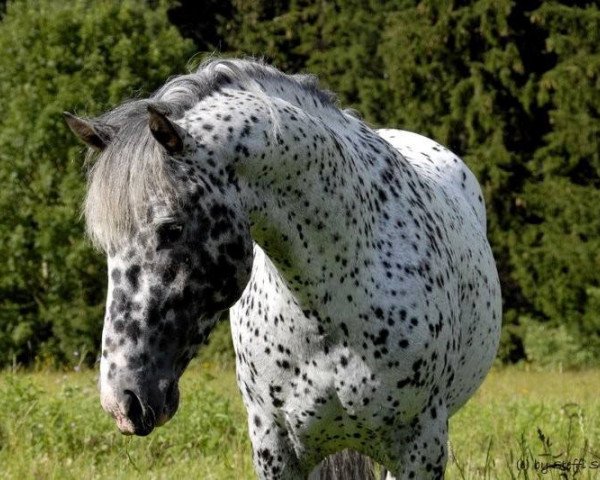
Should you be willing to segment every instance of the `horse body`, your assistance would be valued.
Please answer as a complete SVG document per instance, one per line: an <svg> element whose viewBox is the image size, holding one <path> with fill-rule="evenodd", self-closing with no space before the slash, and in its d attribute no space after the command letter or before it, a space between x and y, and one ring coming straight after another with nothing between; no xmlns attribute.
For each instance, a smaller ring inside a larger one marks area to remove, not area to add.
<svg viewBox="0 0 600 480"><path fill-rule="evenodd" d="M399 478L442 478L446 459L447 420L477 389L495 357L499 335L500 293L497 274L485 233L485 211L479 186L468 168L451 152L422 136L393 130L373 131L355 117L338 109L309 79L289 76L252 62L224 61L210 63L196 74L174 80L146 102L123 107L93 123L70 119L71 127L90 144L103 149L88 192L88 228L109 253L109 285L101 376L103 404L126 433L146 434L172 416L177 406L176 383L196 347L208 336L216 314L234 304L230 313L238 382L246 406L257 474L264 479L304 479L325 456L349 447L383 464ZM104 213L94 200L106 182L125 199ZM115 208L125 215L142 204L139 215L113 218ZM120 144L104 132L125 132ZM127 172L127 182L113 172L121 168ZM139 108L150 107L149 120ZM141 180L135 176L140 170L148 176Z"/></svg>
<svg viewBox="0 0 600 480"><path fill-rule="evenodd" d="M300 166L293 180L297 195L259 210L265 215L295 219L280 231L253 231L253 238L269 252L256 245L252 277L240 301L231 310L232 332L237 355L238 382L249 414L249 428L256 458L265 478L300 478L327 455L348 447L371 456L405 479L414 471L419 479L441 472L446 458L447 418L472 395L489 369L497 348L500 312L498 279L485 235L485 216L480 189L470 170L452 153L427 138L389 129L379 132L397 151L369 132L369 140L377 150L370 162L361 160L352 139L368 134L344 129L342 134L327 128L346 157L352 156L362 164L340 184L318 182L316 191L307 196L306 185L315 185L309 166ZM291 251L279 247L276 237L284 237L287 245L300 245L305 231L312 241ZM316 168L321 168L328 151L325 144L322 151L312 148ZM268 181L269 187L258 196L263 199L281 186ZM273 219L261 218L257 225L275 225ZM330 182L336 176L330 170L324 177ZM329 219L326 225L318 225L318 219ZM321 256L338 260L327 262Z"/></svg>

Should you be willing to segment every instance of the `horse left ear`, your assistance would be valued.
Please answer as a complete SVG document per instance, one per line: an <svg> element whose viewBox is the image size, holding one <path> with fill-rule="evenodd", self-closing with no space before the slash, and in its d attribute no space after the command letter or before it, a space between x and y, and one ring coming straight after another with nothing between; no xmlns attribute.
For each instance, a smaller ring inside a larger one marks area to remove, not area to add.
<svg viewBox="0 0 600 480"><path fill-rule="evenodd" d="M68 112L63 112L63 115L68 126L77 137L88 145L98 150L104 150L111 139L111 134L113 133L109 127L98 123L91 120L87 120L76 116Z"/></svg>
<svg viewBox="0 0 600 480"><path fill-rule="evenodd" d="M169 120L165 115L152 105L148 105L149 119L149 127L151 132L154 137L166 150L171 155L180 153L183 151L184 145L183 138L185 133L182 128Z"/></svg>

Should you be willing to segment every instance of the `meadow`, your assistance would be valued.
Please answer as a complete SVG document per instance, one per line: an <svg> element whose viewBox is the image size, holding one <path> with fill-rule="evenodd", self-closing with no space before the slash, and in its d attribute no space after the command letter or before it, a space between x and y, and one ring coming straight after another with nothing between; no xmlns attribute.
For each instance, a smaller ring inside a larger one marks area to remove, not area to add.
<svg viewBox="0 0 600 480"><path fill-rule="evenodd" d="M97 387L97 371L91 370L66 372L48 371L5 371L0 374L0 479L172 479L187 478L210 479L254 479L244 410L235 383L235 375L231 362L218 363L198 360L186 372L181 383L182 401L179 411L172 421L146 438L120 436L112 421L100 408ZM573 372L541 372L518 368L500 368L492 371L482 387L466 406L451 420L450 455L447 472L447 479L600 479L600 370Z"/></svg>

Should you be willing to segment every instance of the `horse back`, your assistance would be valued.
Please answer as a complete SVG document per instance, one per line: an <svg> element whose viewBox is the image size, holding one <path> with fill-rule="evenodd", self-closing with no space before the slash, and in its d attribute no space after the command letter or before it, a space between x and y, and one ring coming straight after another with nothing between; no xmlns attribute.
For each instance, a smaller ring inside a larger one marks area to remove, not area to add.
<svg viewBox="0 0 600 480"><path fill-rule="evenodd" d="M424 175L434 179L442 188L459 193L465 200L476 216L484 232L486 228L486 215L482 192L476 177L462 160L455 154L445 147L426 137L412 132L393 129L381 129L376 132L397 150L414 166Z"/></svg>

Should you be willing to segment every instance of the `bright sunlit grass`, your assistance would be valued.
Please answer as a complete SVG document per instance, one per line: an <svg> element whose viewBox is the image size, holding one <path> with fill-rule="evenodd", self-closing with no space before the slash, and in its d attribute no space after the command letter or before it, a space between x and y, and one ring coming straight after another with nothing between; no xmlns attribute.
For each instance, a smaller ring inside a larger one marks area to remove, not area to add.
<svg viewBox="0 0 600 480"><path fill-rule="evenodd" d="M180 410L172 421L146 438L120 436L111 420L101 411L94 371L66 373L49 372L0 373L0 478L5 479L149 479L195 478L204 479L254 479L244 410L237 390L232 366L196 362L184 376L181 386L182 400ZM518 479L599 478L600 466L600 371L559 373L533 372L513 368L493 371L475 397L451 421L451 459L446 473L449 479ZM573 467L566 477L560 477L559 464L545 473L535 469L535 461L545 463L575 461L584 458L587 467L574 476Z"/></svg>

